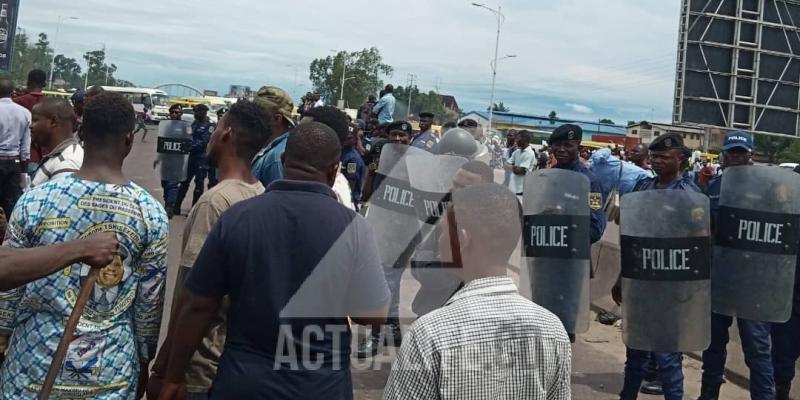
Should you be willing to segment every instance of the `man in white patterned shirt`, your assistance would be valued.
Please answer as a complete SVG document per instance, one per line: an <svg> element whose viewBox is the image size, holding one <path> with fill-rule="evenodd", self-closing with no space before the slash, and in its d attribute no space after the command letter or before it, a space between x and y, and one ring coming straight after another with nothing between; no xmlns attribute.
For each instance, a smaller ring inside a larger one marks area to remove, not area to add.
<svg viewBox="0 0 800 400"><path fill-rule="evenodd" d="M400 399L517 399L570 400L571 349L569 339L561 323L555 315L519 295L513 281L506 276L507 263L520 238L521 209L515 194L500 185L490 183L475 186L454 192L441 239L443 257L449 257L452 248L461 250L461 268L466 284L442 307L418 319L404 336L402 346L394 363L384 393L384 400Z"/></svg>

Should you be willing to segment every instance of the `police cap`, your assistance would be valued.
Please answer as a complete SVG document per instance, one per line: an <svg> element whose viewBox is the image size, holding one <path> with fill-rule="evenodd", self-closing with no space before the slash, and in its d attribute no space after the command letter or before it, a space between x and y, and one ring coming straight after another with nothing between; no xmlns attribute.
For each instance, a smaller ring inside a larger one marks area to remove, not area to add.
<svg viewBox="0 0 800 400"><path fill-rule="evenodd" d="M664 151L673 149L680 150L684 153L686 153L688 149L685 147L684 143L683 138L680 134L670 133L658 137L652 141L648 148L651 151Z"/></svg>
<svg viewBox="0 0 800 400"><path fill-rule="evenodd" d="M399 130L407 132L410 136L413 132L413 129L410 123L409 123L405 121L397 121L390 123L386 129L386 132L390 132L395 130Z"/></svg>
<svg viewBox="0 0 800 400"><path fill-rule="evenodd" d="M548 143L551 144L562 141L575 141L579 143L581 142L583 132L581 127L577 125L573 124L565 124L556 128L550 136Z"/></svg>

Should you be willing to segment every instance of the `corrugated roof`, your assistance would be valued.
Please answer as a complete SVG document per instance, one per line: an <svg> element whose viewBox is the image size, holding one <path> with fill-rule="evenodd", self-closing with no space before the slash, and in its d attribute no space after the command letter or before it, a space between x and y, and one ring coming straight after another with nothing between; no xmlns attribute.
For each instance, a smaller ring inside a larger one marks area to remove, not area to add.
<svg viewBox="0 0 800 400"><path fill-rule="evenodd" d="M563 119L559 118L551 122L550 118L546 116L528 115L524 114L500 112L494 112L493 117L495 123L528 127L539 130L552 130L559 126L567 123L571 123L580 126L583 131L588 135L600 134L607 135L616 135L625 136L626 132L626 127L622 125L610 124L603 124L596 122ZM473 111L467 114L476 114L488 120L488 112L478 111Z"/></svg>

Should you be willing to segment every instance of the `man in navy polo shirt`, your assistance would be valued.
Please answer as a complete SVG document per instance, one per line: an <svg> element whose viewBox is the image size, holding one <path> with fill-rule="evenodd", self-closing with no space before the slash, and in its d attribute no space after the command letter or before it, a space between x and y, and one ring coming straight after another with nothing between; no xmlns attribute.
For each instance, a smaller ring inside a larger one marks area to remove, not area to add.
<svg viewBox="0 0 800 400"><path fill-rule="evenodd" d="M358 324L379 325L385 321L390 295L372 230L361 216L339 204L331 188L339 170L341 146L338 137L328 126L315 122L298 125L289 137L283 157L284 179L272 183L264 194L236 204L223 214L210 233L192 269L181 300L184 305L170 335L177 339L171 351L161 399L180 399L186 367L225 295L229 295L227 338L216 377L209 395L209 399L352 399L352 385L349 366L351 335L347 318Z"/></svg>

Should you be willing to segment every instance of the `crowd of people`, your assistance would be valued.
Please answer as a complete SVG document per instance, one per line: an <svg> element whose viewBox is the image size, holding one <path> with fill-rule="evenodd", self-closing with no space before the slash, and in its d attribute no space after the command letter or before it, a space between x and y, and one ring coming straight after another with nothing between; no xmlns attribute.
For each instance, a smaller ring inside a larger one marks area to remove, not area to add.
<svg viewBox="0 0 800 400"><path fill-rule="evenodd" d="M723 169L751 165L752 137L742 131L727 134L721 168L689 166L692 156L679 135L668 134L627 151L604 149L590 153L581 148L583 130L573 123L557 126L542 149L534 150L530 131L509 132L499 150L491 147L480 124L470 119L444 125L440 133L433 132L434 113L420 113L416 132L410 121L394 120L393 85L367 100L354 120L309 92L294 118L290 94L276 86L262 86L252 100L238 100L212 125L205 105L196 106L188 130L187 177L162 180L163 204L127 177L121 167L133 148L137 117L128 99L93 87L69 101L41 96L46 74L32 70L27 93L14 96L13 83L0 79L0 211L4 239L0 261L0 353L6 354L0 370L0 393L3 398L35 398L42 388L66 320L79 302L81 289L92 269L100 269L51 391L56 398L147 399L352 399L351 356L370 359L385 346L400 347L384 390L384 399L449 399L524 398L571 399L572 346L577 332L551 311L521 296L506 270L528 223L519 200L541 189L530 185L534 170L568 170L589 180L586 245L600 241L609 220L612 195L667 189L706 194L710 200L712 224L718 217ZM800 349L800 308L796 281L792 319L782 324L738 319L754 399L787 399ZM684 398L681 352L644 351L628 347L621 400L634 399L645 386L671 400ZM711 344L704 353L702 400L719 399L731 316L711 315ZM177 276L168 326L160 326L165 299L170 218L182 214L181 205L193 181L194 194L181 239ZM408 266L421 287L412 302L413 318L400 318L401 277ZM351 351L353 324L371 328ZM457 167L413 173L414 162ZM434 198L419 221L412 202ZM623 302L621 276L611 293L616 302ZM493 167L504 168L505 183L496 184ZM181 121L182 108L170 107L170 121ZM167 337L158 345L162 329Z"/></svg>

